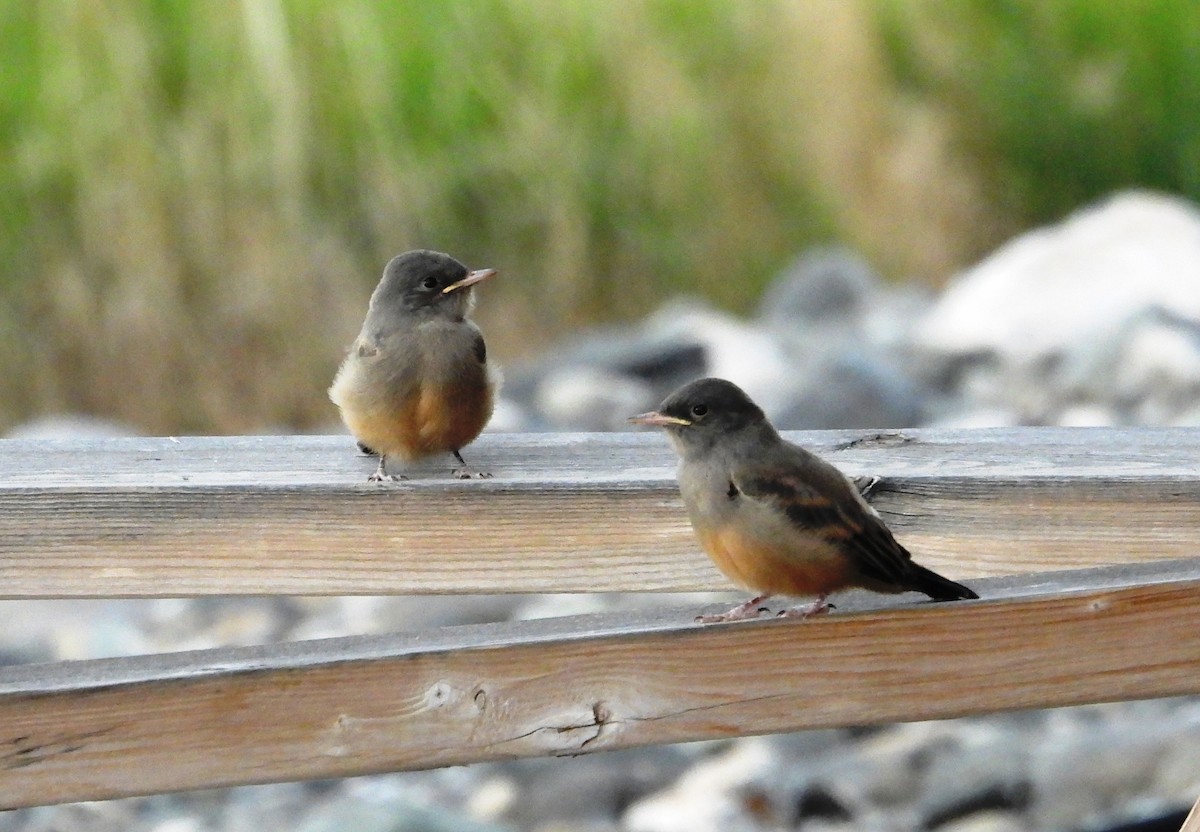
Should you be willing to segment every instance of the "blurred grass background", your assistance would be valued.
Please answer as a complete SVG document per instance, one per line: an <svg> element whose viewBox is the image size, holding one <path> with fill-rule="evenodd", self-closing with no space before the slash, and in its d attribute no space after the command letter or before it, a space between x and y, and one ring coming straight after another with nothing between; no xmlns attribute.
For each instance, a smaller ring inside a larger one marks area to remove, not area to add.
<svg viewBox="0 0 1200 832"><path fill-rule="evenodd" d="M1188 0L1105 4L1082 0L657 0L476 0L469 2L354 0L149 0L145 2L32 0L0 5L0 429L39 413L77 411L110 417L156 433L315 429L337 419L324 393L387 258L413 246L447 250L474 267L499 266L505 275L482 291L478 316L499 359L512 361L589 322L638 318L674 292L695 292L738 312L752 308L765 281L809 244L837 239L859 248L890 278L939 283L1008 236L1124 186L1150 186L1200 199L1200 7Z"/></svg>

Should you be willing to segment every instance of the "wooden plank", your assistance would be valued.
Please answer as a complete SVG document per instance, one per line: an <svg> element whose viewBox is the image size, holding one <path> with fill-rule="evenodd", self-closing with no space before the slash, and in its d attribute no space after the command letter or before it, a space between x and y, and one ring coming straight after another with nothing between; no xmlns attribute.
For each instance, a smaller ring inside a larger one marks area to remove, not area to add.
<svg viewBox="0 0 1200 832"><path fill-rule="evenodd" d="M0 440L0 597L94 597L229 594L345 594L715 590L729 586L696 547L673 482L675 461L663 437L651 433L486 435L468 450L468 461L496 474L494 480L451 481L447 465L426 464L407 482L381 485L365 482L373 466L345 437L131 439L90 442ZM1200 536L1200 429L1032 429L911 432L886 435L844 431L788 434L851 472L885 477L872 499L901 539L926 564L956 579L1194 556Z"/></svg>
<svg viewBox="0 0 1200 832"><path fill-rule="evenodd" d="M938 604L855 594L829 617L702 626L692 623L695 608L652 615L604 615L452 628L429 632L0 669L0 808L258 782L342 776L526 756L575 754L640 745L802 729L943 718L982 712L1200 693L1200 641L1194 634L1200 611L1200 559L981 581L985 601Z"/></svg>
<svg viewBox="0 0 1200 832"><path fill-rule="evenodd" d="M1179 832L1200 832L1200 799L1198 799L1187 816Z"/></svg>

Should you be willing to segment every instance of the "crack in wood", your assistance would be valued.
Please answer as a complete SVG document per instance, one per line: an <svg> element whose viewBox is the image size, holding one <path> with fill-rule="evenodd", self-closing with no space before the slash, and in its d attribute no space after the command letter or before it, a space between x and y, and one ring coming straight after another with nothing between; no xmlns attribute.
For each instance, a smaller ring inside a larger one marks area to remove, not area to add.
<svg viewBox="0 0 1200 832"><path fill-rule="evenodd" d="M592 721L577 724L557 726L540 726L522 734L487 744L487 749L525 740L547 730L559 736L594 727L596 732L584 738L576 748L564 748L554 751L555 756L571 756L596 750L593 746L618 726L642 722L653 722L716 709L788 698L791 694L771 694L757 697L742 698L706 705L696 706L648 716L615 717L605 702L599 700L592 705Z"/></svg>
<svg viewBox="0 0 1200 832"><path fill-rule="evenodd" d="M878 432L869 434L847 441L837 443L833 445L833 451L841 451L859 447L888 447L906 444L918 441L916 437L898 431L893 432Z"/></svg>
<svg viewBox="0 0 1200 832"><path fill-rule="evenodd" d="M525 740L540 734L548 732L558 738L564 738L570 734L588 729L596 729L593 733L579 741L576 747L556 747L551 752L556 756L569 756L581 753L605 734L605 729L610 726L620 724L622 720L615 720L606 704L602 701L597 701L591 705L592 720L576 724L558 725L542 725L521 734L486 744L485 748L489 749Z"/></svg>
<svg viewBox="0 0 1200 832"><path fill-rule="evenodd" d="M647 716L630 717L624 720L611 720L615 725L624 722L652 722L675 718L689 714L699 712L709 711L736 705L745 705L792 697L792 693L781 693L755 697L741 698L705 705L700 705L659 714Z"/></svg>
<svg viewBox="0 0 1200 832"><path fill-rule="evenodd" d="M582 751L590 745L600 739L605 733L605 729L613 724L612 715L608 708L601 700L592 705L593 717L597 730L594 735L584 740L580 745L580 751Z"/></svg>

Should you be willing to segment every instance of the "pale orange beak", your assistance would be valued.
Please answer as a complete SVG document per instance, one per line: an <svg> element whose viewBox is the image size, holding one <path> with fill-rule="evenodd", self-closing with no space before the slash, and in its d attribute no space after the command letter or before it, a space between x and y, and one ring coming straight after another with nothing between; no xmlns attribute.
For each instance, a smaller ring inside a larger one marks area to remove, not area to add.
<svg viewBox="0 0 1200 832"><path fill-rule="evenodd" d="M498 270L489 268L471 271L462 279L445 287L442 291L443 294L448 294L461 289L468 288L474 285L490 278L498 274Z"/></svg>
<svg viewBox="0 0 1200 832"><path fill-rule="evenodd" d="M629 417L627 421L633 424L664 427L669 426L689 426L693 423L687 420L663 414L656 411L649 412Z"/></svg>

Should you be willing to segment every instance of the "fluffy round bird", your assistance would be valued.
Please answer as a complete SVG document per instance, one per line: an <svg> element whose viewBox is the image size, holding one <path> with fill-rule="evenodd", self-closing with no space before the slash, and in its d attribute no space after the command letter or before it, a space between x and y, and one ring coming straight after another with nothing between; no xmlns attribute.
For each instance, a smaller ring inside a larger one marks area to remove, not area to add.
<svg viewBox="0 0 1200 832"><path fill-rule="evenodd" d="M782 438L747 394L728 380L708 378L686 384L666 398L657 410L630 418L631 423L664 427L680 459L678 477L682 497L700 543L722 573L757 596L723 613L698 618L708 623L758 617L761 604L774 595L817 596L810 605L785 610L781 615L807 617L828 611L827 595L846 588L859 587L885 593L918 591L940 601L978 598L974 591L917 564L842 471L812 453Z"/></svg>
<svg viewBox="0 0 1200 832"><path fill-rule="evenodd" d="M390 456L409 461L441 453L452 453L460 465L453 473L460 478L491 476L468 468L459 451L477 437L492 415L498 375L489 362L482 332L468 317L474 305L474 286L498 274L495 269L470 270L448 254L417 249L394 257L386 266L381 280L373 293L362 329L342 364L328 393L338 407L342 418L365 452L379 454L379 464L369 481L397 480L385 467Z"/></svg>

